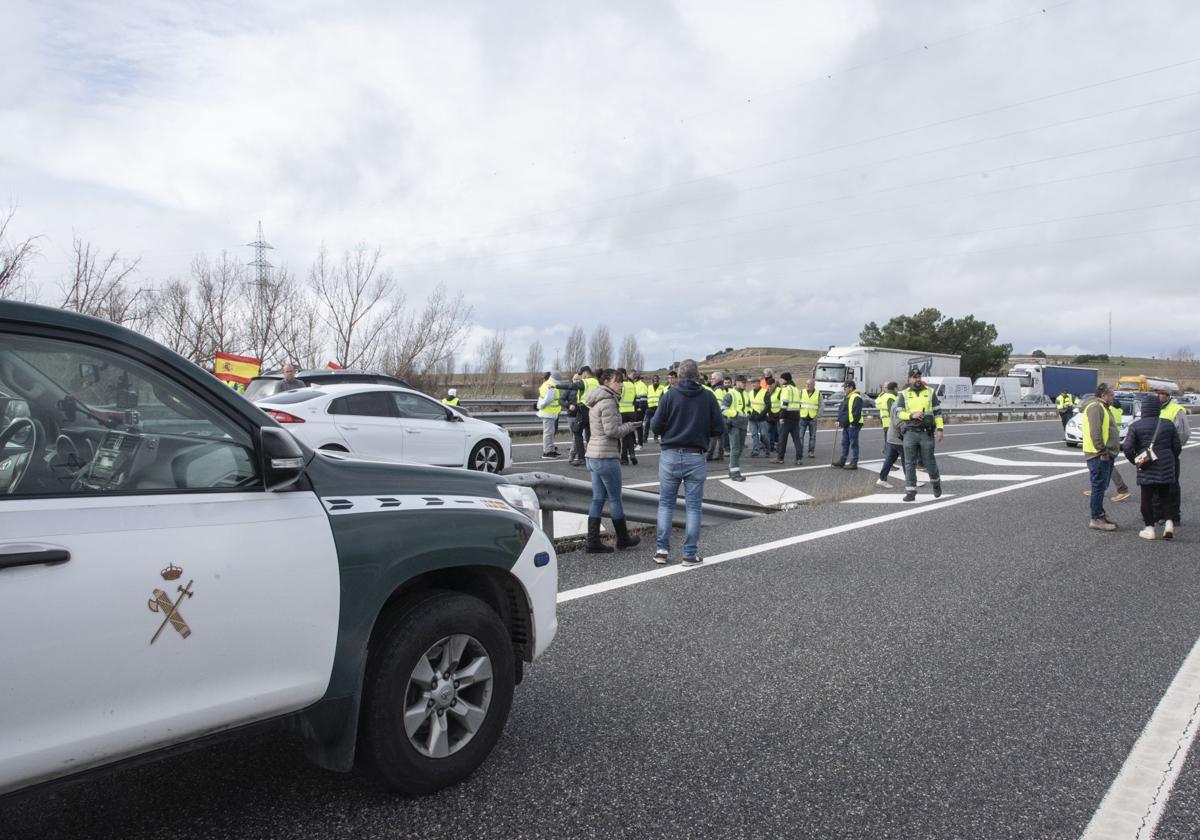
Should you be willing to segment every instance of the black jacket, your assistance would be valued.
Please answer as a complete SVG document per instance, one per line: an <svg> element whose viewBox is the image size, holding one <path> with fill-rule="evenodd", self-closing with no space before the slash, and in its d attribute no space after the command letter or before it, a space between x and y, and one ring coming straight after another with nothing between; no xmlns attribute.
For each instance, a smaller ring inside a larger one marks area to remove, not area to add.
<svg viewBox="0 0 1200 840"><path fill-rule="evenodd" d="M715 397L693 380L683 380L663 394L651 424L652 431L661 437L661 449L690 449L707 452L710 438L724 434L725 424Z"/></svg>
<svg viewBox="0 0 1200 840"><path fill-rule="evenodd" d="M1127 459L1132 463L1138 454L1150 446L1153 438L1153 450L1157 458L1144 468L1137 469L1137 482L1138 486L1159 484L1170 485L1176 481L1177 459L1181 451L1180 439L1174 424L1160 419L1160 404L1157 394L1151 393L1142 396L1142 416L1133 423L1128 430L1122 449Z"/></svg>

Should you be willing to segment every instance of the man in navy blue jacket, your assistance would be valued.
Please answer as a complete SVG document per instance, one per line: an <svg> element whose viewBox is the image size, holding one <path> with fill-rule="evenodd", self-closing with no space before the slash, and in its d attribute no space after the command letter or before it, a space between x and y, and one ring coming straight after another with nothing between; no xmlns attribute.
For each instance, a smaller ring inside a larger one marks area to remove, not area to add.
<svg viewBox="0 0 1200 840"><path fill-rule="evenodd" d="M686 517L682 564L691 566L703 562L698 550L704 485L707 477L706 456L710 439L723 434L725 423L715 397L700 385L697 362L689 359L682 362L679 368L679 383L668 390L662 397L652 422L653 433L661 438L661 455L659 463L660 495L657 522L655 563L662 565L669 563L672 520L680 484L684 484Z"/></svg>

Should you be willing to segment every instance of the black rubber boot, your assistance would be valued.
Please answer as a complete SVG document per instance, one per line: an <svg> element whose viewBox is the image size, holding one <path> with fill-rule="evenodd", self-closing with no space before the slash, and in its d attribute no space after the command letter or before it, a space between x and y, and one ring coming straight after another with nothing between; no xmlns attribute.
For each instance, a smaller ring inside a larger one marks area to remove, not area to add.
<svg viewBox="0 0 1200 840"><path fill-rule="evenodd" d="M614 548L602 542L600 537L601 517L589 517L585 553L601 554L614 553Z"/></svg>
<svg viewBox="0 0 1200 840"><path fill-rule="evenodd" d="M628 533L627 524L625 519L613 519L614 528L617 536L616 547L619 549L626 549L638 545L641 539L637 535L632 536Z"/></svg>
<svg viewBox="0 0 1200 840"><path fill-rule="evenodd" d="M935 498L939 498L942 494L941 481L932 481L932 493Z"/></svg>

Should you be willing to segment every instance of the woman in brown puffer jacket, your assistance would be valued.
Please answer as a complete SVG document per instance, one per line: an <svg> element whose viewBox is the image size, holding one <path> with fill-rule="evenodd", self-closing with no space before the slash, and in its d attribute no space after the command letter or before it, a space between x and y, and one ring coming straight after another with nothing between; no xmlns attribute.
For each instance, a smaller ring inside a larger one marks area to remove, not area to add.
<svg viewBox="0 0 1200 840"><path fill-rule="evenodd" d="M622 489L620 457L620 440L637 428L638 422L622 423L618 400L624 377L618 370L606 369L600 376L601 385L583 396L588 406L591 435L585 450L587 468L591 475L593 495L589 511L586 549L587 553L611 553L613 549L600 541L600 527L604 504L607 499L617 538L617 548L623 549L639 544L640 538L628 534L621 498Z"/></svg>

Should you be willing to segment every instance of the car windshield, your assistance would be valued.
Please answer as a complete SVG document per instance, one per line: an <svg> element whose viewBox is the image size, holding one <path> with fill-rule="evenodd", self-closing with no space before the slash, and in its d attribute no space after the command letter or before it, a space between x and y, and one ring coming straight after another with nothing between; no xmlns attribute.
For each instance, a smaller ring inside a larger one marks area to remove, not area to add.
<svg viewBox="0 0 1200 840"><path fill-rule="evenodd" d="M1032 376L1028 373L1020 373L1010 372L1010 377L1016 378L1019 383L1019 387L1027 388L1032 386Z"/></svg>
<svg viewBox="0 0 1200 840"><path fill-rule="evenodd" d="M994 395L998 389L998 386L990 385L975 385L973 391L974 395Z"/></svg>

